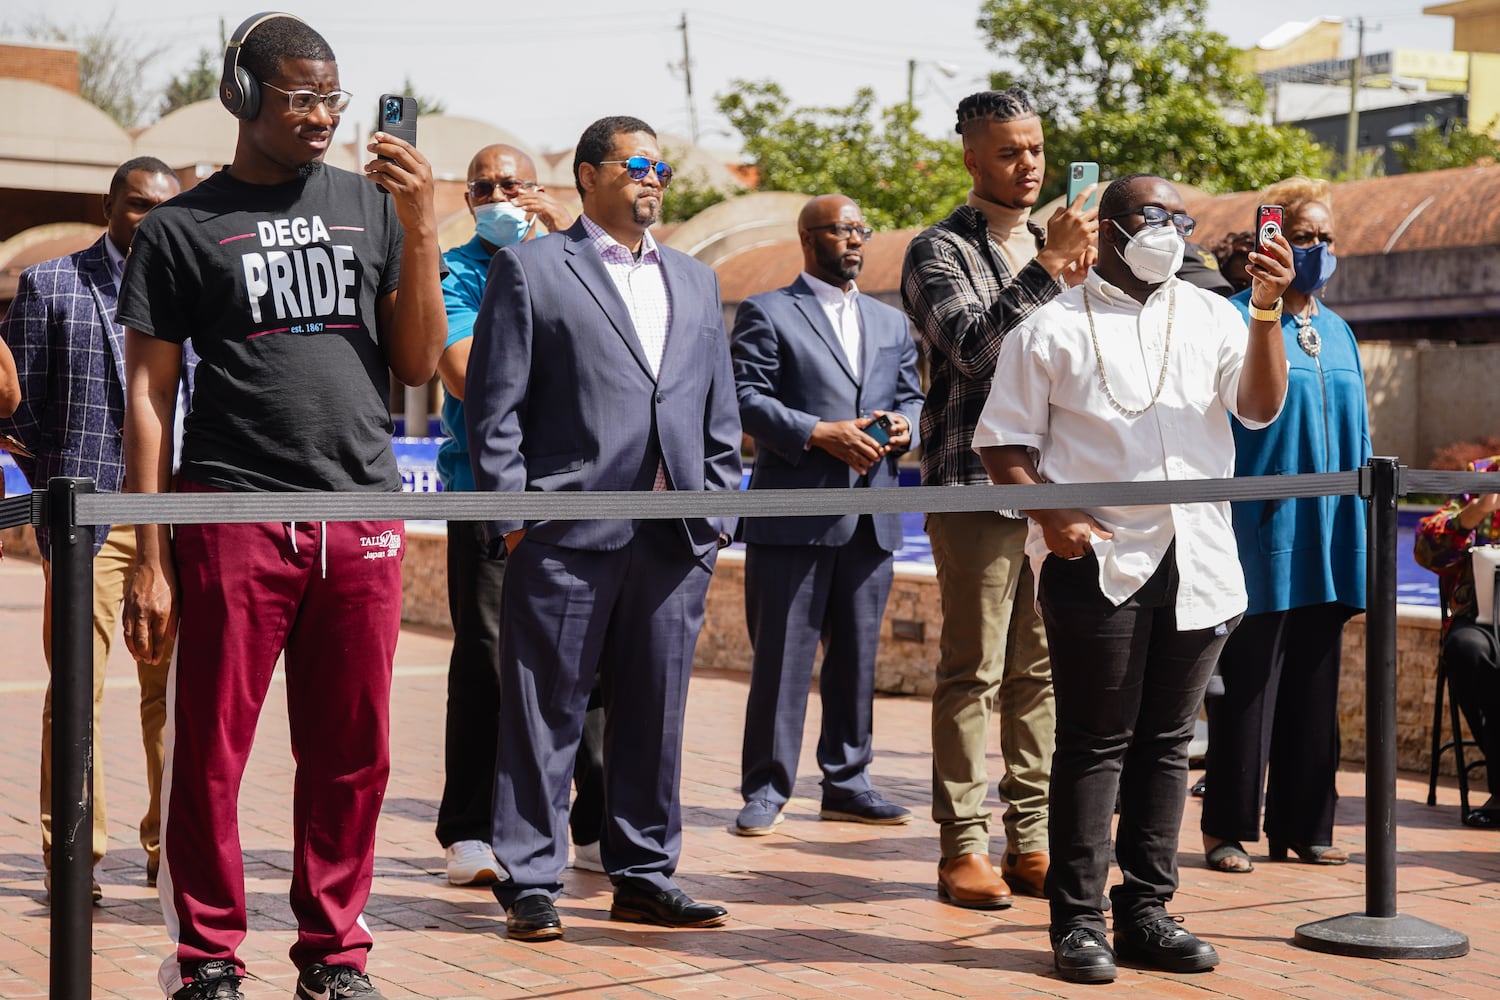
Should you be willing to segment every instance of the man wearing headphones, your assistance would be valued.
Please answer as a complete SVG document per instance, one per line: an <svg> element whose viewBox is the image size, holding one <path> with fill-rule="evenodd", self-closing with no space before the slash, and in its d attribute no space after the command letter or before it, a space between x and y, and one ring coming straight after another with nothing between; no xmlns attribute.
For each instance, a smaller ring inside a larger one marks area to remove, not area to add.
<svg viewBox="0 0 1500 1000"><path fill-rule="evenodd" d="M399 489L387 399L390 371L408 385L424 385L434 375L446 329L430 166L411 145L379 131L372 136L364 178L322 164L350 95L341 89L333 53L321 35L290 14L262 14L239 26L226 51L220 98L241 123L231 166L151 213L133 243L118 310L126 332L126 482L133 492L166 492L170 483L170 420L183 343L190 337L199 354L197 403L185 426L178 491L205 493L279 491L384 492ZM233 1000L246 970L236 954L248 926L236 797L276 661L283 654L295 774L291 904L299 930L289 955L299 971L297 998L379 998L364 971L372 936L360 918L371 888L376 824L389 772L389 700L401 601L402 521L344 523L216 524L138 527L140 562L128 589L124 618L126 643L140 659L159 660L180 620L173 665L159 891L177 952L163 963L159 984L172 1000Z"/></svg>

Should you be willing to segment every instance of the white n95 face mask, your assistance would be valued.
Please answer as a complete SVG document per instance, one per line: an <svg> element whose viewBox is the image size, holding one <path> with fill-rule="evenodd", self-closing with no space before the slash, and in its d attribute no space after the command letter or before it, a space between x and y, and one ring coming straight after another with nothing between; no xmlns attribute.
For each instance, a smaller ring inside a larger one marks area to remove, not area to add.
<svg viewBox="0 0 1500 1000"><path fill-rule="evenodd" d="M1173 225L1169 224L1157 227L1146 226L1132 236L1116 221L1110 220L1130 240L1120 255L1134 275L1143 282L1150 285L1160 284L1175 274L1182 267L1185 251L1185 243Z"/></svg>

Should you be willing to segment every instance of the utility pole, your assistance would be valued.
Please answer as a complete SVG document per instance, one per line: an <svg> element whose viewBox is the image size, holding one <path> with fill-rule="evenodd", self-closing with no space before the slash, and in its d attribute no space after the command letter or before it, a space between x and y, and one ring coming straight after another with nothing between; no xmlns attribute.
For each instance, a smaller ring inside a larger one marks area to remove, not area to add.
<svg viewBox="0 0 1500 1000"><path fill-rule="evenodd" d="M1358 97L1361 81L1364 47L1365 21L1363 17L1356 17L1355 24L1357 40L1356 55L1351 67L1350 84L1351 88L1350 107L1347 122L1346 149L1346 170L1350 180L1355 179L1358 161L1359 116Z"/></svg>
<svg viewBox="0 0 1500 1000"><path fill-rule="evenodd" d="M699 140L699 125L693 96L691 70L691 63L689 51L688 24L685 10L681 16L679 28L682 34L682 67L684 75L692 141L696 145Z"/></svg>
<svg viewBox="0 0 1500 1000"><path fill-rule="evenodd" d="M915 59L907 59L907 81L906 102L909 107L914 104L914 78L917 60Z"/></svg>

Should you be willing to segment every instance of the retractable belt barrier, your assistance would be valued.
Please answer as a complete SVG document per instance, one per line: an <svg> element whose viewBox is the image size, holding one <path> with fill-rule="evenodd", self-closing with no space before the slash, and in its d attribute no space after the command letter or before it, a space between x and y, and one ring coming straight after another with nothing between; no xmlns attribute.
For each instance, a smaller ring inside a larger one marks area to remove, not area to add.
<svg viewBox="0 0 1500 1000"><path fill-rule="evenodd" d="M1352 472L1160 482L799 490L555 493L282 493L98 494L91 480L54 478L45 492L0 500L0 528L45 521L51 528L53 688L53 859L50 997L83 1000L91 996L92 932L92 564L95 525L423 519L429 520L642 519L692 517L769 517L1136 506L1358 494L1368 501L1366 800L1366 910L1296 927L1293 941L1312 950L1374 958L1446 958L1468 953L1467 936L1397 912L1395 816L1396 504L1402 494L1500 493L1500 474L1408 470L1392 458L1378 458Z"/></svg>

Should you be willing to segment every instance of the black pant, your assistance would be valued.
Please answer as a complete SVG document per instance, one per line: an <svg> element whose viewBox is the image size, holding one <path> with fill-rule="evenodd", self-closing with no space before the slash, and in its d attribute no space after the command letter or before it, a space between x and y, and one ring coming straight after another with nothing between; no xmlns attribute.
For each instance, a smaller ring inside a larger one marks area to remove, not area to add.
<svg viewBox="0 0 1500 1000"><path fill-rule="evenodd" d="M1444 656L1451 679L1453 696L1458 702L1487 762L1486 772L1491 797L1500 794L1500 783L1495 775L1500 768L1500 650L1490 626L1477 624L1467 619L1453 622L1444 645Z"/></svg>
<svg viewBox="0 0 1500 1000"><path fill-rule="evenodd" d="M1332 843L1339 755L1338 695L1343 627L1356 610L1335 602L1247 616L1226 644L1218 663L1225 694L1208 702L1209 740L1201 830L1213 838L1241 841L1256 841L1264 792L1264 828L1269 839L1283 843L1317 845Z"/></svg>
<svg viewBox="0 0 1500 1000"><path fill-rule="evenodd" d="M1052 767L1049 831L1051 863L1046 883L1054 935L1080 926L1104 930L1103 897L1108 871L1112 815L1118 794L1120 807L1115 853L1124 881L1109 891L1116 927L1130 927L1159 914L1177 889L1176 852L1185 798L1189 743L1199 706L1220 650L1236 620L1202 630L1180 631L1175 626L1175 549L1170 549L1156 573L1131 597L1116 607L1099 591L1099 565L1092 553L1074 561L1049 556L1040 571L1039 597L1051 655L1057 714L1057 744Z"/></svg>
<svg viewBox="0 0 1500 1000"><path fill-rule="evenodd" d="M448 598L455 636L449 664L445 734L445 782L435 834L444 848L463 840L491 841L493 788L495 777L500 701L498 642L501 591L505 562L487 557L481 525L476 522L449 522L447 554ZM597 685L591 692L582 740L574 769L576 796L570 819L573 842L586 845L599 839L603 815L602 755L604 720L603 700Z"/></svg>

